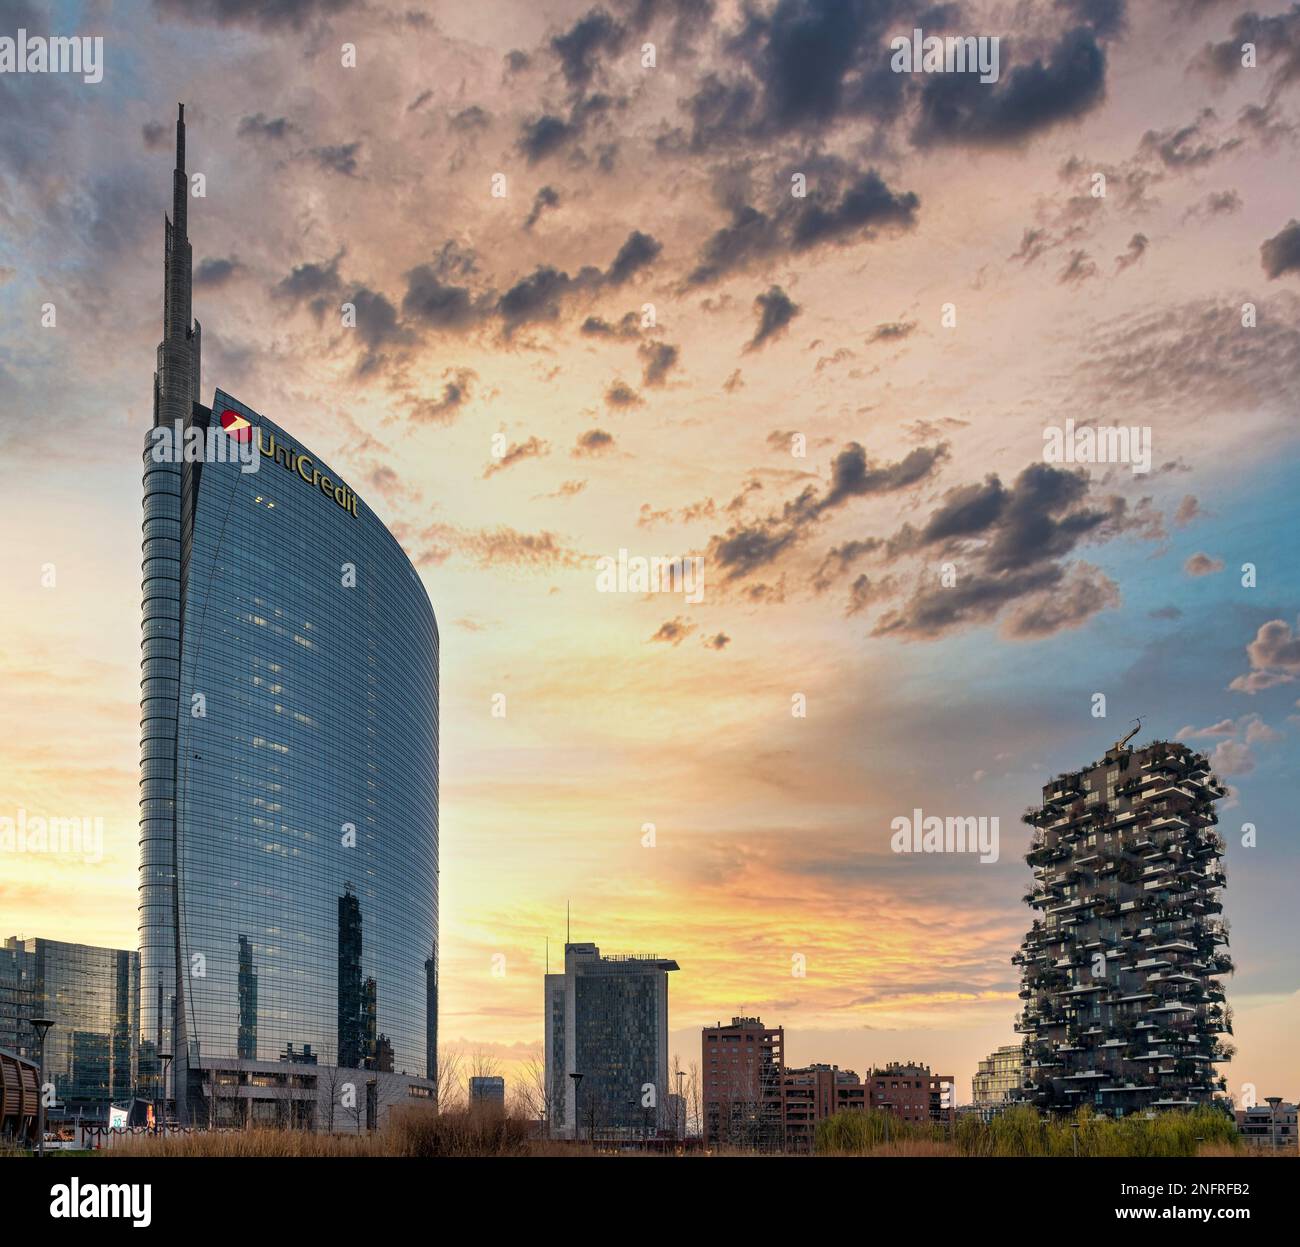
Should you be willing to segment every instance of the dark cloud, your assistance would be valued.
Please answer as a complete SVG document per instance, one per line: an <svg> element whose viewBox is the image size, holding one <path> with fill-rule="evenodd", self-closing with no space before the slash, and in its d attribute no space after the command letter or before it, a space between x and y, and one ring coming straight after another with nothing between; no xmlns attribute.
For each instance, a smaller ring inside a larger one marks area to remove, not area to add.
<svg viewBox="0 0 1300 1247"><path fill-rule="evenodd" d="M606 431L599 429L594 429L583 433L578 438L574 448L571 452L573 457L586 457L599 455L613 449L615 439Z"/></svg>
<svg viewBox="0 0 1300 1247"><path fill-rule="evenodd" d="M745 351L756 350L774 337L780 336L801 310L785 293L779 286L773 285L769 290L758 295L753 302L759 316L759 322L753 337L746 345Z"/></svg>
<svg viewBox="0 0 1300 1247"><path fill-rule="evenodd" d="M147 122L142 127L142 138L146 148L150 150L168 150L171 145L171 132L163 123L153 122Z"/></svg>
<svg viewBox="0 0 1300 1247"><path fill-rule="evenodd" d="M946 445L915 449L900 462L872 467L861 444L849 443L832 461L830 482L823 494L810 484L782 506L781 510L758 520L734 525L724 534L712 536L709 546L710 559L724 570L726 580L737 581L768 565L807 536L822 517L853 498L900 491L927 479L949 453ZM838 557L842 569L868 549L866 543ZM830 579L831 562L823 562L826 584Z"/></svg>
<svg viewBox="0 0 1300 1247"><path fill-rule="evenodd" d="M603 9L593 8L569 29L551 40L551 48L558 59L565 81L572 90L583 91L592 81L598 56L602 53L613 55L622 50L628 31Z"/></svg>
<svg viewBox="0 0 1300 1247"><path fill-rule="evenodd" d="M605 402L611 409L626 409L644 404L644 400L623 381L618 380L610 385L605 395Z"/></svg>
<svg viewBox="0 0 1300 1247"><path fill-rule="evenodd" d="M414 340L413 334L399 322L395 306L381 293L362 287L346 299L357 309L355 330L365 349L358 362L358 373L362 375L373 373L384 361L384 348L410 345Z"/></svg>
<svg viewBox="0 0 1300 1247"><path fill-rule="evenodd" d="M870 345L882 342L900 341L910 336L918 327L917 322L900 321L879 323L865 341L866 345Z"/></svg>
<svg viewBox="0 0 1300 1247"><path fill-rule="evenodd" d="M531 230L546 209L556 207L560 201L560 197L557 191L549 186L542 186L536 194L532 206L524 222L524 230Z"/></svg>
<svg viewBox="0 0 1300 1247"><path fill-rule="evenodd" d="M359 140L344 145L324 146L311 149L311 154L321 168L348 177L357 176L358 162L357 158L362 144Z"/></svg>
<svg viewBox="0 0 1300 1247"><path fill-rule="evenodd" d="M286 117L268 118L261 112L241 118L237 131L238 137L264 138L273 141L283 140L297 129Z"/></svg>
<svg viewBox="0 0 1300 1247"><path fill-rule="evenodd" d="M732 638L723 632L720 632L704 639L704 647L717 651L721 651L730 643Z"/></svg>
<svg viewBox="0 0 1300 1247"><path fill-rule="evenodd" d="M461 328L475 322L481 316L481 304L476 301L469 287L444 280L442 271L437 264L418 266L406 274L407 288L402 301L403 316L436 330Z"/></svg>
<svg viewBox="0 0 1300 1247"><path fill-rule="evenodd" d="M243 267L236 258L209 257L202 260L194 271L193 282L195 288L218 288L226 284Z"/></svg>
<svg viewBox="0 0 1300 1247"><path fill-rule="evenodd" d="M579 331L585 336L623 339L635 339L640 337L640 317L634 312L627 312L616 324L594 315L586 317Z"/></svg>
<svg viewBox="0 0 1300 1247"><path fill-rule="evenodd" d="M452 129L464 133L485 129L490 124L491 118L490 114L479 105L472 105L453 114L449 118L449 124Z"/></svg>
<svg viewBox="0 0 1300 1247"><path fill-rule="evenodd" d="M523 124L517 144L518 148L532 164L555 152L579 134L579 127L556 114L543 114Z"/></svg>
<svg viewBox="0 0 1300 1247"><path fill-rule="evenodd" d="M1257 64L1269 71L1268 89L1271 94L1300 80L1300 4L1292 4L1290 10L1265 17L1254 11L1243 13L1232 22L1229 39L1216 44L1207 44L1198 59L1200 66L1216 78L1229 79L1242 70L1243 43L1252 43L1257 50Z"/></svg>
<svg viewBox="0 0 1300 1247"><path fill-rule="evenodd" d="M652 263L659 256L663 246L653 237L638 230L631 233L621 247L605 276L605 281L614 286L621 285L642 269Z"/></svg>
<svg viewBox="0 0 1300 1247"><path fill-rule="evenodd" d="M908 230L915 226L920 200L914 192L893 192L874 168L859 174L837 161L827 161L821 172L810 175L809 192L805 198L785 197L770 214L745 201L733 202L730 222L716 231L705 243L696 266L687 279L689 285L704 285L773 256L802 252L828 243L841 246L874 240L881 229Z"/></svg>
<svg viewBox="0 0 1300 1247"><path fill-rule="evenodd" d="M1004 634L1013 639L1032 639L1080 625L1097 612L1119 604L1118 589L1101 571L1083 562L1063 562L1083 542L1141 529L1148 517L1129 510L1121 497L1090 501L1087 475L1036 463L1024 469L1009 488L994 474L981 483L952 488L920 529L905 524L885 545L891 560L927 550L927 565L941 560L952 565L953 583L927 578L909 600L883 614L873 633L908 638L933 638L960 626L991 622L1000 617Z"/></svg>
<svg viewBox="0 0 1300 1247"><path fill-rule="evenodd" d="M1300 271L1300 222L1293 218L1278 234L1267 240L1261 245L1260 251L1262 268L1269 279L1273 280L1289 272Z"/></svg>
<svg viewBox="0 0 1300 1247"><path fill-rule="evenodd" d="M930 74L920 89L919 118L911 136L918 146L952 143L989 147L1017 144L1060 122L1081 117L1098 105L1105 95L1106 55L1092 29L1081 25L1065 33L1044 62L1041 58L1015 67L996 84L984 84L976 74Z"/></svg>
<svg viewBox="0 0 1300 1247"><path fill-rule="evenodd" d="M1155 154L1167 168L1177 171L1202 168L1212 163L1219 157L1241 146L1243 138L1236 136L1221 140L1210 133L1210 127L1217 119L1212 109L1202 109L1195 121L1187 125L1158 131L1149 129L1140 141L1139 155Z"/></svg>
<svg viewBox="0 0 1300 1247"><path fill-rule="evenodd" d="M357 0L154 0L155 6L165 16L196 22L208 22L223 25L242 25L270 30L286 28L299 29L314 19L327 17L353 7Z"/></svg>
<svg viewBox="0 0 1300 1247"><path fill-rule="evenodd" d="M663 385L669 373L676 365L679 358L679 347L666 342L642 342L638 348L638 353L644 363L643 382L648 388Z"/></svg>
<svg viewBox="0 0 1300 1247"><path fill-rule="evenodd" d="M341 280L337 269L342 256L341 252L325 264L310 262L295 267L290 274L279 282L273 292L276 297L284 299L297 305L305 301L310 301L335 292L340 288Z"/></svg>

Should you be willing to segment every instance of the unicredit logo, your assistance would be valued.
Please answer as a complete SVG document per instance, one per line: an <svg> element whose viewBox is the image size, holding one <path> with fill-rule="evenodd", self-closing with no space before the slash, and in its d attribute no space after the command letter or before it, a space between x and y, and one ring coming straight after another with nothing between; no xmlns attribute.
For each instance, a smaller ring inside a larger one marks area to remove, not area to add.
<svg viewBox="0 0 1300 1247"><path fill-rule="evenodd" d="M233 409L225 409L220 416L222 426L226 433L235 440L242 442L249 442L252 438L252 426L249 420Z"/></svg>

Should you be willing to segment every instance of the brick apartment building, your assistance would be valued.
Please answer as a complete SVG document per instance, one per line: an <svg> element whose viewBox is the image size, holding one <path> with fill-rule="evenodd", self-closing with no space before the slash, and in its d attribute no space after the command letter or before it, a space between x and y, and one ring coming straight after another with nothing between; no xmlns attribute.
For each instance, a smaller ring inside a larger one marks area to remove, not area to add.
<svg viewBox="0 0 1300 1247"><path fill-rule="evenodd" d="M861 1111L867 1106L868 1088L854 1071L823 1064L815 1064L803 1068L786 1070L782 1083L782 1106L786 1152L811 1152L817 1123L841 1111Z"/></svg>
<svg viewBox="0 0 1300 1247"><path fill-rule="evenodd" d="M784 1028L766 1028L758 1017L733 1017L731 1024L704 1028L702 1038L703 1126L705 1146L728 1145L777 1151L783 1140Z"/></svg>
<svg viewBox="0 0 1300 1247"><path fill-rule="evenodd" d="M903 1121L915 1124L952 1124L955 1120L954 1080L952 1076L933 1074L928 1066L912 1063L891 1062L881 1069L874 1069L869 1076L869 1105L874 1110L887 1111Z"/></svg>

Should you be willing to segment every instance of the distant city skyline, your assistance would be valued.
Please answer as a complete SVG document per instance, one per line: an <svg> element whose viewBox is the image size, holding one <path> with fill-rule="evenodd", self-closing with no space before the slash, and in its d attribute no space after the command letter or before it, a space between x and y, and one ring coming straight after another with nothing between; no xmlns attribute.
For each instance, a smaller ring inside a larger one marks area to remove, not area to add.
<svg viewBox="0 0 1300 1247"><path fill-rule="evenodd" d="M334 464L404 547L438 607L442 639L440 835L440 1044L495 1055L509 1086L542 1048L541 980L572 900L574 939L674 958L669 1055L697 1061L702 1027L738 1015L785 1027L788 1066L920 1061L952 1074L964 1103L978 1062L1014 1038L1030 830L1019 819L1050 777L1100 755L1141 715L1143 735L1203 749L1231 790L1222 805L1235 1030L1228 1088L1296 1099L1300 847L1294 836L1300 576L1294 557L1300 298L1294 194L1277 170L1296 159L1297 83L1271 34L1254 70L1240 69L1232 6L1048 4L1014 16L989 3L960 6L964 26L1003 37L999 80L954 103L950 78L891 74L888 42L933 6L717 5L620 1L432 7L420 21L394 0L249 6L156 4L67 14L104 37L103 82L56 74L0 76L0 405L0 490L20 522L6 567L0 673L0 832L30 817L103 819L101 855L0 850L0 922L9 933L126 949L137 947L140 452L158 327L158 258L176 104L183 100L205 190L189 212L204 372ZM999 820L1000 856L891 851L891 821L914 812ZM1151 471L1046 454L1068 421L1150 431ZM597 563L625 552L703 574L659 592L601 591ZM5 16L34 35L56 33L42 7L19 0ZM1053 88L1048 105L1023 86L1035 61Z"/></svg>

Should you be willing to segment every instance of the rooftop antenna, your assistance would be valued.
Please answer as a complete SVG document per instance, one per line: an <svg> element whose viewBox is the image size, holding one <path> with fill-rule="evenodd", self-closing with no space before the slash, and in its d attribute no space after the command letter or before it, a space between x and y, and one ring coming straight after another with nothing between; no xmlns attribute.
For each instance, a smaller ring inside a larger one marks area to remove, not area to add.
<svg viewBox="0 0 1300 1247"><path fill-rule="evenodd" d="M1132 721L1136 724L1127 735L1117 742L1116 749L1123 748L1127 743L1131 739L1138 734L1141 729L1141 718L1139 717Z"/></svg>
<svg viewBox="0 0 1300 1247"><path fill-rule="evenodd" d="M570 906L570 902L566 899L566 947L571 941Z"/></svg>
<svg viewBox="0 0 1300 1247"><path fill-rule="evenodd" d="M546 937L546 958L545 962L546 966L546 973L549 974L549 937Z"/></svg>

